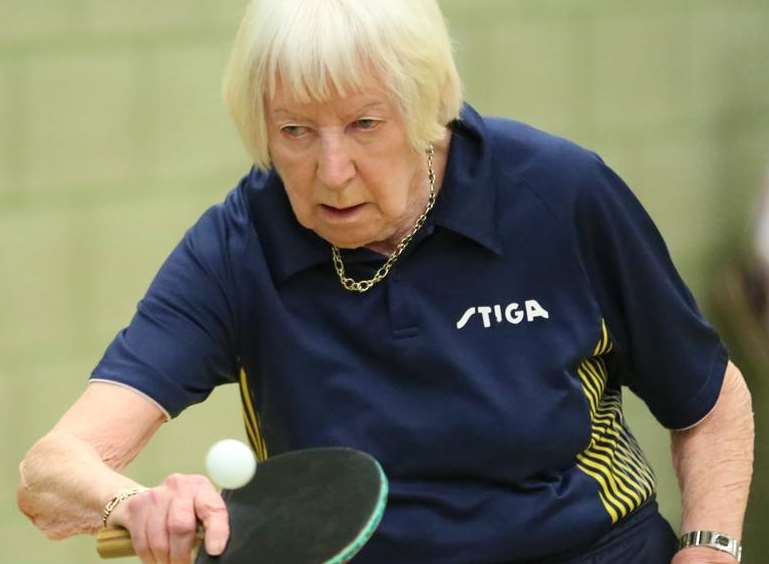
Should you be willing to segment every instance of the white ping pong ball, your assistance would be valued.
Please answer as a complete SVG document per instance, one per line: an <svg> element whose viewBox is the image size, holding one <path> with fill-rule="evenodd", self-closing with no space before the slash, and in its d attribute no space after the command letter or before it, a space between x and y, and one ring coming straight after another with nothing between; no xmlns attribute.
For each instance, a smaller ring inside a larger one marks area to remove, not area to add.
<svg viewBox="0 0 769 564"><path fill-rule="evenodd" d="M256 461L253 451L241 441L233 439L225 439L215 443L209 450L206 457L206 467L208 475L218 486L228 489L235 489L245 486L252 478L256 470Z"/></svg>

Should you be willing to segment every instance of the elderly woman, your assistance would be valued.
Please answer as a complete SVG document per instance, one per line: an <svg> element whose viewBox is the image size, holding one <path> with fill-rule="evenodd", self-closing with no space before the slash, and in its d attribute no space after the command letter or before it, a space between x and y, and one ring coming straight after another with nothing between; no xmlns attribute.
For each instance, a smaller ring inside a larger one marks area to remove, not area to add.
<svg viewBox="0 0 769 564"><path fill-rule="evenodd" d="M390 502L381 527L355 561L370 563L644 562L735 563L751 474L753 429L750 397L743 380L672 265L663 241L635 197L598 156L569 142L512 121L485 118L465 104L442 15L434 0L265 0L251 3L240 27L226 77L225 98L256 166L220 204L209 209L186 235L161 268L129 326L111 343L80 399L22 461L18 504L52 538L99 529L105 504L118 499L106 522L128 528L143 562L188 562L197 520L205 525L205 549L220 554L228 539L227 511L216 489L201 476L174 475L146 490L120 473L162 424L222 384L238 382L250 406L246 427L259 458L316 445L343 445L367 451L381 462L391 482ZM623 417L621 387L639 393L661 424L672 430L673 457L683 494L682 545L656 509L654 474Z"/></svg>

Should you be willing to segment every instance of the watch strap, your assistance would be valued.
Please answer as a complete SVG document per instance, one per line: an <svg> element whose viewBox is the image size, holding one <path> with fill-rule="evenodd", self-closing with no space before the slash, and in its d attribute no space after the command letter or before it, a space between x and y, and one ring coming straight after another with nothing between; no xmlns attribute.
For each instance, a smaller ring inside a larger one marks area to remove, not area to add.
<svg viewBox="0 0 769 564"><path fill-rule="evenodd" d="M721 551L729 554L735 558L737 562L741 562L742 550L742 546L738 540L725 534L713 531L701 530L697 530L686 533L679 538L679 550L689 547L701 546Z"/></svg>

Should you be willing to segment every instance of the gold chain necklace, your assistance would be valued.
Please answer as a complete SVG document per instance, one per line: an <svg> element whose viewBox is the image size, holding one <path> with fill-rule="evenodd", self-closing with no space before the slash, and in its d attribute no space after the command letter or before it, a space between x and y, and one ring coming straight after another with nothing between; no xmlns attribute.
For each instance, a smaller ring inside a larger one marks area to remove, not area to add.
<svg viewBox="0 0 769 564"><path fill-rule="evenodd" d="M345 275L345 269L340 252L336 246L331 245L333 263L337 274L342 285L347 291L362 293L367 291L373 286L384 279L414 236L424 224L429 213L435 204L436 196L435 191L436 175L433 169L434 146L429 145L426 151L429 183L430 189L427 206L424 212L420 215L411 231L399 242L394 252L390 255L382 266L377 270L371 279L357 281Z"/></svg>

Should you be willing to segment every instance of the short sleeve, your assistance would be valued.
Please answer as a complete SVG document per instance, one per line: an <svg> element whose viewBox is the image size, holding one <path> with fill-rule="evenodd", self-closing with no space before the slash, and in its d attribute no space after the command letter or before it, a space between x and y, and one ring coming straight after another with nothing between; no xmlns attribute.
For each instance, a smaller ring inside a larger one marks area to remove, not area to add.
<svg viewBox="0 0 769 564"><path fill-rule="evenodd" d="M118 333L92 374L92 380L105 380L129 386L150 397L174 417L189 405L203 401L217 385L235 381L237 377L237 307L230 263L233 232L230 219L237 195L233 192L226 203L210 208L187 233L163 264L140 303L130 325Z"/></svg>
<svg viewBox="0 0 769 564"><path fill-rule="evenodd" d="M594 166L581 187L575 207L578 244L585 269L615 346L621 381L644 400L656 418L668 428L679 429L693 425L709 413L718 398L728 357L718 335L703 317L692 295L675 268L663 239L643 207L623 181L595 156Z"/></svg>

